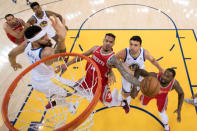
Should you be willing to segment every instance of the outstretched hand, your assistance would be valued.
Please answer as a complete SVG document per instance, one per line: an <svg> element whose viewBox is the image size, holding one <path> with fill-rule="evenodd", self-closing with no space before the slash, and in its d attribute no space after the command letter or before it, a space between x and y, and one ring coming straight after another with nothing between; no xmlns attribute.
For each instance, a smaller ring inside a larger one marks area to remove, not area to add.
<svg viewBox="0 0 197 131"><path fill-rule="evenodd" d="M139 92L140 91L138 91L136 86L133 86L130 93L131 98L135 99L137 96Z"/></svg>
<svg viewBox="0 0 197 131"><path fill-rule="evenodd" d="M179 110L177 109L173 112L176 113L177 113L177 121L180 122L181 122L181 114Z"/></svg>
<svg viewBox="0 0 197 131"><path fill-rule="evenodd" d="M65 40L66 34L67 34L67 30L65 28L66 22L65 24L65 19L62 20L62 23L59 18L58 18L54 15L50 17L50 19L52 23L53 28L56 30L56 34L57 34L59 38L58 37L59 41L61 41Z"/></svg>

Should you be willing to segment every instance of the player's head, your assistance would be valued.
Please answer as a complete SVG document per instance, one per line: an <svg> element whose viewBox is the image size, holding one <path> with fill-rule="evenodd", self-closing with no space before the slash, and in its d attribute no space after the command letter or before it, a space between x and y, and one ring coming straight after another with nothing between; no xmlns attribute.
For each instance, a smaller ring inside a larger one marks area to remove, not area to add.
<svg viewBox="0 0 197 131"><path fill-rule="evenodd" d="M14 16L13 14L6 14L5 17L6 22L7 21L9 25L13 25L13 26L17 25L17 20Z"/></svg>
<svg viewBox="0 0 197 131"><path fill-rule="evenodd" d="M130 39L130 43L129 41L130 45L130 49L132 54L135 54L140 50L142 41L140 37L141 36L132 36Z"/></svg>
<svg viewBox="0 0 197 131"><path fill-rule="evenodd" d="M36 14L36 15L40 15L42 13L42 9L39 4L38 2L34 2L32 3L31 3L30 7L32 8L33 12L37 13Z"/></svg>
<svg viewBox="0 0 197 131"><path fill-rule="evenodd" d="M41 47L50 46L52 45L48 36L47 37L47 33L43 30L42 31L41 27L37 26L33 25L35 26L31 26L25 30L24 34L27 39L31 42L36 43L34 44L39 44Z"/></svg>
<svg viewBox="0 0 197 131"><path fill-rule="evenodd" d="M115 42L115 35L111 33L107 33L105 36L105 37L103 41L103 49L106 51L112 50L112 48Z"/></svg>
<svg viewBox="0 0 197 131"><path fill-rule="evenodd" d="M169 68L167 69L166 69L164 73L161 77L160 83L161 82L162 84L166 84L171 82L174 78L176 74L175 70L173 68Z"/></svg>

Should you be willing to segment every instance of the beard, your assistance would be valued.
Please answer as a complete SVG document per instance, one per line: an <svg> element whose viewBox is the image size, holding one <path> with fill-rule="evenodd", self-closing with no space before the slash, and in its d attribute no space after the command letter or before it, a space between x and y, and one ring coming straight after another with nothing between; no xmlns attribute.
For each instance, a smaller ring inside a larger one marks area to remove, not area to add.
<svg viewBox="0 0 197 131"><path fill-rule="evenodd" d="M17 24L17 22L11 24L12 26L16 26Z"/></svg>
<svg viewBox="0 0 197 131"><path fill-rule="evenodd" d="M160 81L161 84L165 85L166 83L167 82Z"/></svg>
<svg viewBox="0 0 197 131"><path fill-rule="evenodd" d="M51 47L52 47L52 44L50 40L49 39L48 43L44 44L43 43L39 43L40 47L40 48Z"/></svg>
<svg viewBox="0 0 197 131"><path fill-rule="evenodd" d="M130 50L130 53L133 55L137 54L137 51Z"/></svg>
<svg viewBox="0 0 197 131"><path fill-rule="evenodd" d="M167 82L161 78L160 83L164 85L168 83L169 82Z"/></svg>
<svg viewBox="0 0 197 131"><path fill-rule="evenodd" d="M16 20L15 22L9 23L8 24L12 26L17 26L19 24Z"/></svg>
<svg viewBox="0 0 197 131"><path fill-rule="evenodd" d="M42 15L42 11L38 11L40 12L36 12L36 16L37 16L41 17Z"/></svg>
<svg viewBox="0 0 197 131"><path fill-rule="evenodd" d="M108 51L113 50L113 49L106 46L104 48L103 46L103 51L108 52Z"/></svg>
<svg viewBox="0 0 197 131"><path fill-rule="evenodd" d="M110 50L108 49L102 49L106 52L108 52Z"/></svg>

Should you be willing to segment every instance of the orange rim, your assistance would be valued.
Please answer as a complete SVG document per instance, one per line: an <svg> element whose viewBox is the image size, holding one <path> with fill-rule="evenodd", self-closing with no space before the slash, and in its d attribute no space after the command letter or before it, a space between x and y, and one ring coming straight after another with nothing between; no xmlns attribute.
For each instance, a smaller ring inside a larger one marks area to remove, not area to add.
<svg viewBox="0 0 197 131"><path fill-rule="evenodd" d="M12 94L21 78L27 73L35 67L41 63L42 63L50 59L56 58L60 56L79 56L84 59L85 59L89 62L91 62L94 66L96 70L98 79L98 84L97 89L92 101L91 102L85 110L77 117L72 121L64 126L57 129L55 131L69 130L73 130L76 128L87 119L87 118L93 111L95 107L99 100L101 93L101 80L102 80L99 68L98 67L95 62L88 57L81 54L75 53L59 53L45 58L40 60L26 68L23 72L19 74L16 78L11 84L8 89L4 97L2 105L2 114L3 120L6 125L10 130L14 131L18 131L10 122L8 118L8 106L11 94Z"/></svg>

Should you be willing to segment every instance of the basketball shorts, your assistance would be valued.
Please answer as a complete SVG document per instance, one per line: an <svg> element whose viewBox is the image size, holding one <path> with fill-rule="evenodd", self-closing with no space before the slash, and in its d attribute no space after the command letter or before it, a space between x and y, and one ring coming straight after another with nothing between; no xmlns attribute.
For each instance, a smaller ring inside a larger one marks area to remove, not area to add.
<svg viewBox="0 0 197 131"><path fill-rule="evenodd" d="M123 90L121 90L125 93L130 93L133 87L133 84L132 84L126 80L122 77L122 86ZM137 86L137 90L140 90L140 88L141 87ZM140 77L139 81L143 80L141 78Z"/></svg>
<svg viewBox="0 0 197 131"><path fill-rule="evenodd" d="M45 94L47 98L48 98L54 95L63 96L63 97L67 96L67 91L63 88L56 84L50 80L36 80L32 79L32 87L37 91ZM62 78L58 77L54 77L56 78L52 78L58 80L60 82L69 86L73 86L75 83L69 80Z"/></svg>
<svg viewBox="0 0 197 131"><path fill-rule="evenodd" d="M141 104L144 105L144 106L148 104L150 100L155 99L156 99L158 111L161 112L162 112L167 109L168 99L168 93L161 93L159 94L154 97L148 97L143 95L143 94L140 96Z"/></svg>
<svg viewBox="0 0 197 131"><path fill-rule="evenodd" d="M111 91L108 85L108 82L104 81L102 81L102 86L100 100L103 104L107 103L111 103L112 99ZM87 73L86 77L85 78L82 82L80 86L80 87L85 89L92 88L94 89L92 91L94 95L96 93L97 85L98 85L96 80L94 80L94 83L92 79L93 77Z"/></svg>

